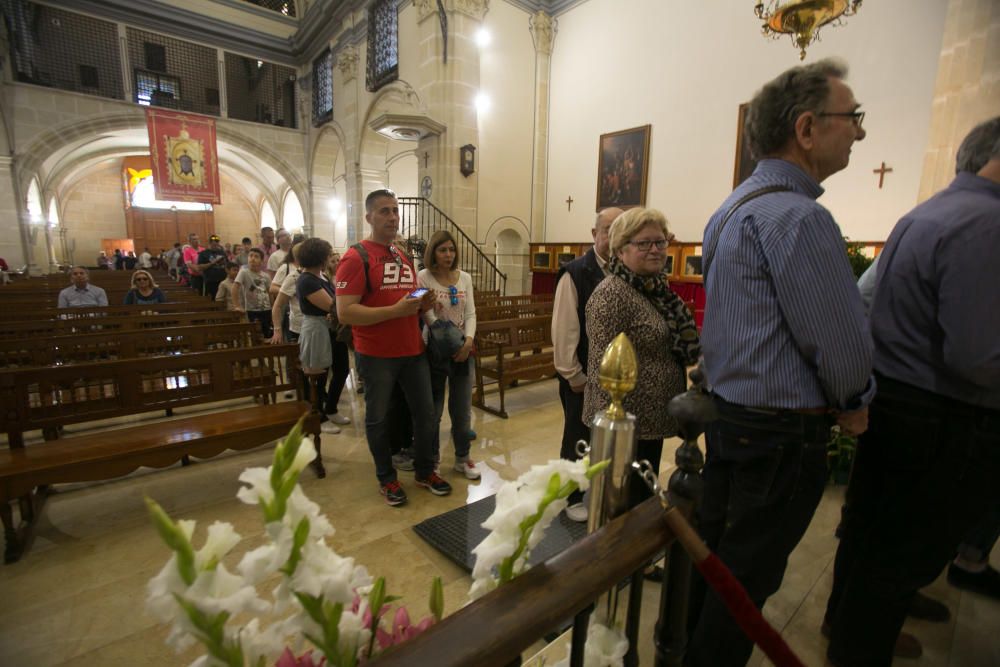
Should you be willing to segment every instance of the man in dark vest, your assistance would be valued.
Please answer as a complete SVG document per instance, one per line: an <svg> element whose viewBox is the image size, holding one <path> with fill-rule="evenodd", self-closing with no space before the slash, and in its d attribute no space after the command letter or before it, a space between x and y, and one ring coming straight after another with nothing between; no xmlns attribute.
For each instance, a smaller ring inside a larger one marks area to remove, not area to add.
<svg viewBox="0 0 1000 667"><path fill-rule="evenodd" d="M586 372L589 348L585 325L585 309L592 292L606 275L609 246L608 231L614 219L624 212L620 208L605 208L597 215L592 232L595 246L583 256L560 268L553 305L552 334L555 367L558 374L560 398L564 414L564 429L559 457L569 460L577 460L576 443L581 439L589 442L590 434L589 426L583 422L582 414L584 390L587 381ZM567 516L573 521L587 521L587 510L580 492L576 492L568 498Z"/></svg>

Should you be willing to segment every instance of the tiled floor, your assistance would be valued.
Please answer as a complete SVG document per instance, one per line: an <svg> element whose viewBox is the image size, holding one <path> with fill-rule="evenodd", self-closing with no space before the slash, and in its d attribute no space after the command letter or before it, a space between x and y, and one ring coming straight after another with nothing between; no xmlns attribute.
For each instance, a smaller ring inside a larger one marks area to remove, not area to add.
<svg viewBox="0 0 1000 667"><path fill-rule="evenodd" d="M167 632L144 612L145 585L169 556L146 519L143 496L155 498L174 517L198 520L197 543L212 520L230 521L245 539L231 556L233 563L262 539L259 511L236 500L237 476L244 467L268 465L272 451L269 446L250 452L225 456L183 468L142 472L121 480L62 489L48 501L33 547L21 562L0 569L0 665L14 667L143 665L147 667L186 665L198 654L194 650L178 656L162 643ZM428 587L434 575L443 577L447 613L465 604L470 577L419 539L409 528L423 519L491 494L504 481L558 454L562 420L555 382L549 381L514 389L508 396L508 421L474 410L473 425L480 438L474 442L472 456L486 465L483 481L470 483L456 473L444 472L456 490L450 497L438 498L412 485L412 473L400 473L411 502L402 508L387 508L379 495L361 425L362 405L346 391L342 411L355 420L339 435L323 437L323 453L329 477L317 481L307 469L303 476L305 491L324 508L337 530L332 539L334 548L366 565L371 573L387 576L389 592L403 597L412 612L424 616ZM765 615L779 628L807 665L820 667L826 645L817 631L830 584L835 541L831 535L838 517L843 490L830 487L804 540L793 554L782 587L765 608ZM1000 665L1000 604L950 588L942 578L931 587L932 594L948 603L955 618L948 624L908 623L907 628L923 640L926 654L920 661L896 661L899 667L984 667ZM649 629L655 619L655 593L644 594L644 624ZM652 664L651 641L639 647L643 666ZM452 462L446 441L442 447L444 469ZM750 664L755 667L770 664L756 654ZM662 459L672 462L673 442Z"/></svg>

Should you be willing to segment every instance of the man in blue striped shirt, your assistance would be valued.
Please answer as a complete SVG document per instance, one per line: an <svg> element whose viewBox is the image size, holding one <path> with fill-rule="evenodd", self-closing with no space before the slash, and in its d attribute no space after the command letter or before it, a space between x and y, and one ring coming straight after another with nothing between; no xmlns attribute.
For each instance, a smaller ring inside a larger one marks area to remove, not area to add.
<svg viewBox="0 0 1000 667"><path fill-rule="evenodd" d="M848 165L852 145L865 137L859 105L844 80L847 66L831 59L788 70L764 86L752 101L745 128L753 156L760 161L753 174L732 193L708 222L703 241L707 298L702 336L705 366L721 417L706 430L707 453L699 528L704 539L741 582L758 608L779 588L789 555L805 532L822 495L826 477L826 446L834 422L850 435L863 432L867 423L867 406L874 393L871 344L864 309L847 258L840 230L830 213L815 200L824 192L819 183ZM691 667L745 666L753 647L718 599L698 579L692 589L689 645L685 664Z"/></svg>

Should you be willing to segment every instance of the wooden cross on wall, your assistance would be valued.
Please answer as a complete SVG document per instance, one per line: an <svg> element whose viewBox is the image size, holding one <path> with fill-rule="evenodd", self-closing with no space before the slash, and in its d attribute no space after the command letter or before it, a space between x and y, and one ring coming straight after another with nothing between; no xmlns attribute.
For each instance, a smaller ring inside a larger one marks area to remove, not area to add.
<svg viewBox="0 0 1000 667"><path fill-rule="evenodd" d="M566 201L567 205L567 210L571 212L571 206L574 201L571 196L569 196Z"/></svg>
<svg viewBox="0 0 1000 667"><path fill-rule="evenodd" d="M424 156L423 154L426 169L428 166L429 157L429 152L425 151Z"/></svg>
<svg viewBox="0 0 1000 667"><path fill-rule="evenodd" d="M884 161L883 161L880 168L873 170L873 174L874 173L879 175L879 181L878 188L882 190L884 179L885 174L893 172L893 170L891 167L887 167Z"/></svg>

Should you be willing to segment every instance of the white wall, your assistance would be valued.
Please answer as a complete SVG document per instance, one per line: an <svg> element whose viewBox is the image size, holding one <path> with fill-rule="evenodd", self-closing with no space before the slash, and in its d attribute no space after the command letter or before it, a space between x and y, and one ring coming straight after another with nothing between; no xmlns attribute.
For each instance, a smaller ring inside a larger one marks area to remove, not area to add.
<svg viewBox="0 0 1000 667"><path fill-rule="evenodd" d="M490 100L490 108L479 115L479 144L476 156L479 182L478 201L477 241L484 241L491 225L500 218L510 216L530 226L532 164L531 159L533 137L535 52L528 24L528 13L505 2L492 2L482 24L491 36L490 43L480 49L480 89Z"/></svg>
<svg viewBox="0 0 1000 667"><path fill-rule="evenodd" d="M763 83L799 62L798 53L787 37L775 42L762 38L750 2L666 2L662 0L589 0L560 16L552 62L552 98L548 174L546 241L586 241L595 206L599 134L651 123L652 127L646 204L664 211L680 241L700 240L705 222L732 188L738 105L748 100ZM851 166L824 182L827 192L820 201L834 213L845 235L864 240L884 239L898 218L916 203L947 2L939 0L883 0L866 4L844 26L822 30L822 41L809 47L806 63L830 56L844 57L851 69L848 81L866 112L867 139L854 147ZM873 170L884 160L893 169L881 191ZM565 201L568 195L577 201L569 214Z"/></svg>

